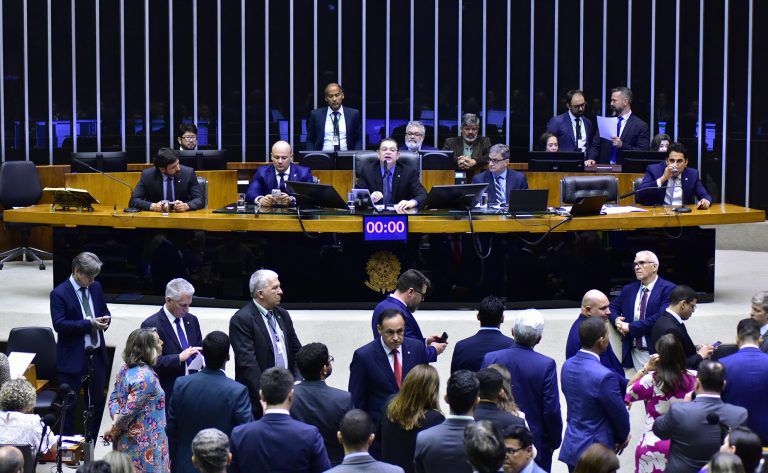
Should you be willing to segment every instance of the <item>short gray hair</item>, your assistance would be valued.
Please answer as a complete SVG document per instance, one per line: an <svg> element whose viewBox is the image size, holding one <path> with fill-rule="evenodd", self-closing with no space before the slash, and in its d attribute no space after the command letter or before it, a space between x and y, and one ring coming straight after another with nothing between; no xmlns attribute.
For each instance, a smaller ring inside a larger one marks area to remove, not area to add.
<svg viewBox="0 0 768 473"><path fill-rule="evenodd" d="M490 421L485 420L474 423L468 424L464 431L464 446L467 457L467 461L474 467L474 470L481 472L493 472L498 471L501 467L505 458L506 452L504 440L498 428Z"/></svg>
<svg viewBox="0 0 768 473"><path fill-rule="evenodd" d="M648 260L648 262L651 262L655 264L658 270L660 266L658 257L652 252L648 250L641 250L636 253L636 257L639 257L644 258Z"/></svg>
<svg viewBox="0 0 768 473"><path fill-rule="evenodd" d="M543 333L544 325L544 319L542 313L535 309L527 309L516 314L514 325L515 342L530 347L532 347L536 345Z"/></svg>
<svg viewBox="0 0 768 473"><path fill-rule="evenodd" d="M418 121L411 121L407 124L406 128L406 132L409 128L416 128L420 129L422 133L425 133L426 129L424 124L422 122Z"/></svg>
<svg viewBox="0 0 768 473"><path fill-rule="evenodd" d="M249 281L249 290L252 298L256 292L267 287L269 278L270 279L279 277L277 273L271 270L265 269L261 269L253 273Z"/></svg>
<svg viewBox="0 0 768 473"><path fill-rule="evenodd" d="M489 151L489 155L491 154L495 155L499 155L505 160L510 158L510 150L508 146L504 144L495 144L491 147Z"/></svg>
<svg viewBox="0 0 768 473"><path fill-rule="evenodd" d="M34 387L24 378L17 378L5 382L0 390L0 410L22 412L34 408L36 401L36 392Z"/></svg>
<svg viewBox="0 0 768 473"><path fill-rule="evenodd" d="M183 295L194 295L195 290L192 284L182 278L177 278L168 282L166 286L165 295L166 298L170 298L171 300L176 301L180 300Z"/></svg>
<svg viewBox="0 0 768 473"><path fill-rule="evenodd" d="M191 445L193 454L196 460L196 464L202 473L217 473L225 468L228 462L229 448L229 439L226 434L215 428L208 428L197 433L193 439Z"/></svg>
<svg viewBox="0 0 768 473"><path fill-rule="evenodd" d="M752 298L750 303L761 306L763 310L768 311L768 291L763 291L756 293Z"/></svg>
<svg viewBox="0 0 768 473"><path fill-rule="evenodd" d="M481 122L477 114L471 113L466 113L462 115L461 126L479 126Z"/></svg>
<svg viewBox="0 0 768 473"><path fill-rule="evenodd" d="M78 271L90 277L96 277L101 271L102 262L96 254L89 252L83 252L74 257L72 264L72 272Z"/></svg>

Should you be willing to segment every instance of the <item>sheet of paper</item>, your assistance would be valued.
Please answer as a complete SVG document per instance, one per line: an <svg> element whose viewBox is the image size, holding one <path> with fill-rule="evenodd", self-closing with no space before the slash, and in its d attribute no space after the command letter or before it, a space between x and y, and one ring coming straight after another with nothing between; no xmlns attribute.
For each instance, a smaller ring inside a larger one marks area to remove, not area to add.
<svg viewBox="0 0 768 473"><path fill-rule="evenodd" d="M609 140L611 140L616 134L618 117L607 117L597 116L597 120L599 131L600 137Z"/></svg>
<svg viewBox="0 0 768 473"><path fill-rule="evenodd" d="M204 366L204 358L201 353L197 355L192 361L189 366L188 365L189 370L195 370L200 371Z"/></svg>
<svg viewBox="0 0 768 473"><path fill-rule="evenodd" d="M17 379L23 376L27 368L32 362L36 355L35 353L17 352L12 352L8 357L10 368L10 375L11 379Z"/></svg>
<svg viewBox="0 0 768 473"><path fill-rule="evenodd" d="M604 206L602 211L606 214L610 215L613 214L618 214L636 212L646 212L648 210L632 206Z"/></svg>

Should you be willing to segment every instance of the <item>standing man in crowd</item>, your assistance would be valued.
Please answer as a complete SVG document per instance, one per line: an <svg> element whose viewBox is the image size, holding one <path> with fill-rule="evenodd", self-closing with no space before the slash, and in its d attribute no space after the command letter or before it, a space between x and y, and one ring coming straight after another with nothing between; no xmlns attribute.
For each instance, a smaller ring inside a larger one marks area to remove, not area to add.
<svg viewBox="0 0 768 473"><path fill-rule="evenodd" d="M487 296L480 303L476 317L480 324L480 330L474 335L456 343L453 353L451 364L451 373L461 369L465 369L476 372L480 369L484 357L487 353L508 348L514 344L514 340L501 332L500 326L504 321L504 300L495 296Z"/></svg>
<svg viewBox="0 0 768 473"><path fill-rule="evenodd" d="M289 182L313 182L313 176L309 168L293 163L293 154L290 144L285 141L278 141L272 146L270 157L272 164L259 167L256 171L246 193L246 201L269 207L277 205L287 206L291 204L292 200L288 186ZM272 191L277 189L281 192L278 196L273 195Z"/></svg>
<svg viewBox="0 0 768 473"><path fill-rule="evenodd" d="M418 170L413 168L398 161L400 155L396 141L391 138L386 138L381 141L378 151L379 161L369 163L361 168L360 175L355 187L359 189L368 189L371 194L372 203L393 206L399 212L418 207L426 201L426 192L419 179Z"/></svg>
<svg viewBox="0 0 768 473"><path fill-rule="evenodd" d="M133 191L129 205L140 209L159 212L163 211L162 201L169 201L170 209L176 212L182 212L201 209L205 206L204 198L199 184L194 169L180 164L177 153L170 148L161 148L154 160L154 167L142 171L139 181Z"/></svg>
<svg viewBox="0 0 768 473"><path fill-rule="evenodd" d="M375 460L368 452L375 439L374 426L368 414L359 409L354 409L343 415L337 436L339 442L343 445L344 457L342 463L328 472L337 473L369 472L374 473L403 473L403 469L397 466Z"/></svg>
<svg viewBox="0 0 768 473"><path fill-rule="evenodd" d="M504 144L495 144L490 148L488 164L488 169L475 175L472 179L472 183L487 183L488 202L499 206L508 205L510 199L510 195L513 190L523 190L528 189L528 185L527 180L524 174L507 167L510 157L510 151L508 146Z"/></svg>
<svg viewBox="0 0 768 473"><path fill-rule="evenodd" d="M465 171L478 172L487 166L491 144L489 137L479 137L480 125L480 119L476 114L470 113L465 113L462 117L460 130L461 136L448 138L443 145L443 149L453 151L458 168Z"/></svg>
<svg viewBox="0 0 768 473"><path fill-rule="evenodd" d="M88 357L92 357L93 367L93 377L90 381L89 392L94 409L90 429L93 439L97 437L105 404L104 387L108 362L104 331L109 328L111 315L107 306L100 283L95 281L102 267L102 261L94 253L84 252L76 255L72 262L72 275L65 281L55 287L50 294L50 307L53 327L59 336L56 344L58 383L69 385L74 392L64 416L62 427L62 435L74 435L74 409L81 389L83 377L88 375Z"/></svg>
<svg viewBox="0 0 768 473"><path fill-rule="evenodd" d="M315 109L310 113L307 125L306 150L334 151L343 150L357 150L362 149L362 132L360 114L359 110L349 107L343 107L344 93L340 85L336 83L329 83L324 90L326 106Z"/></svg>
<svg viewBox="0 0 768 473"><path fill-rule="evenodd" d="M652 330L651 346L655 346L659 338L669 333L673 334L682 344L687 360L687 366L691 369L697 369L702 360L710 357L713 351L713 346L709 344L695 345L688 334L687 329L684 323L692 316L697 304L696 292L690 287L683 285L677 285L669 294L669 305L666 310L657 320Z"/></svg>
<svg viewBox="0 0 768 473"><path fill-rule="evenodd" d="M702 209L708 209L713 199L708 193L700 179L697 169L689 168L686 149L681 143L671 143L668 148L668 155L666 161L648 166L642 182L638 188L637 201L644 205L669 205L679 207L692 202L695 196L697 208Z"/></svg>
<svg viewBox="0 0 768 473"><path fill-rule="evenodd" d="M598 146L599 152L598 163L607 164L621 163L622 157L621 151L634 150L648 150L650 146L649 128L647 123L632 113L631 107L633 94L629 88L621 86L611 90L610 108L618 119L617 130L611 141L600 137Z"/></svg>
<svg viewBox="0 0 768 473"><path fill-rule="evenodd" d="M763 352L768 353L768 291L762 291L757 293L752 297L750 317L756 321L760 328L760 336L762 340L760 348Z"/></svg>
<svg viewBox="0 0 768 473"><path fill-rule="evenodd" d="M277 275L274 271L264 269L254 272L249 281L249 288L252 300L233 315L229 325L229 334L235 357L235 380L248 386L254 417L258 419L263 415L259 394L259 381L263 372L272 367L284 368L291 372L295 372L295 356L301 347L288 311L279 306L283 292Z"/></svg>
<svg viewBox="0 0 768 473"><path fill-rule="evenodd" d="M594 166L598 150L595 144L595 126L589 118L584 115L586 108L586 103L583 91L578 89L572 89L567 92L565 97L568 110L564 113L551 118L548 123L546 131L553 134L557 137L559 145L559 151L566 152L578 151L585 155L585 166Z"/></svg>
<svg viewBox="0 0 768 473"><path fill-rule="evenodd" d="M182 151L189 150L196 150L198 147L198 130L196 125L192 123L181 123L178 127L176 137L179 147L178 149Z"/></svg>

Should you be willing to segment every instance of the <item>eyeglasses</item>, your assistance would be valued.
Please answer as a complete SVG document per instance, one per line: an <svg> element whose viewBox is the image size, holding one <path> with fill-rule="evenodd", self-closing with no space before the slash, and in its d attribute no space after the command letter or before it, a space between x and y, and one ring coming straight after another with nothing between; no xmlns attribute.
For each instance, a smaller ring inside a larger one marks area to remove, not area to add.
<svg viewBox="0 0 768 473"><path fill-rule="evenodd" d="M525 447L516 448L510 447L506 447L506 453L510 455L513 455L517 453L517 452L525 449Z"/></svg>
<svg viewBox="0 0 768 473"><path fill-rule="evenodd" d="M419 294L422 298L422 301L426 296L426 292L423 292L415 288L411 288L415 293Z"/></svg>
<svg viewBox="0 0 768 473"><path fill-rule="evenodd" d="M682 301L684 302L690 306L691 306L692 311L695 311L697 304L698 303L692 303L688 301Z"/></svg>
<svg viewBox="0 0 768 473"><path fill-rule="evenodd" d="M197 140L197 136L195 135L185 135L181 137L181 138L186 141L195 141Z"/></svg>
<svg viewBox="0 0 768 473"><path fill-rule="evenodd" d="M333 363L335 360L333 356L329 356L328 363Z"/></svg>
<svg viewBox="0 0 768 473"><path fill-rule="evenodd" d="M654 264L653 262L643 261L637 261L633 263L634 268L635 267L648 265L646 264Z"/></svg>
<svg viewBox="0 0 768 473"><path fill-rule="evenodd" d="M489 163L494 164L498 164L508 160L508 158L506 159L489 159Z"/></svg>
<svg viewBox="0 0 768 473"><path fill-rule="evenodd" d="M408 132L407 131L406 136L411 137L423 137L424 135L424 133L412 132Z"/></svg>

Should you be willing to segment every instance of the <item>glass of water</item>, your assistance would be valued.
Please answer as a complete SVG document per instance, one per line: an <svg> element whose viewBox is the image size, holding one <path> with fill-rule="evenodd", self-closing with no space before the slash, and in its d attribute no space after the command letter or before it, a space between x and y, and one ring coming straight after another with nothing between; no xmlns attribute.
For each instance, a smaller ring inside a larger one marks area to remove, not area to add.
<svg viewBox="0 0 768 473"><path fill-rule="evenodd" d="M355 209L355 194L352 192L348 192L347 197L347 204L350 211L354 211Z"/></svg>
<svg viewBox="0 0 768 473"><path fill-rule="evenodd" d="M164 200L160 202L162 213L163 216L167 216L169 215L170 207L170 203L168 200Z"/></svg>
<svg viewBox="0 0 768 473"><path fill-rule="evenodd" d="M246 207L245 194L243 193L238 193L238 196L236 206L236 211L239 212L244 212Z"/></svg>

